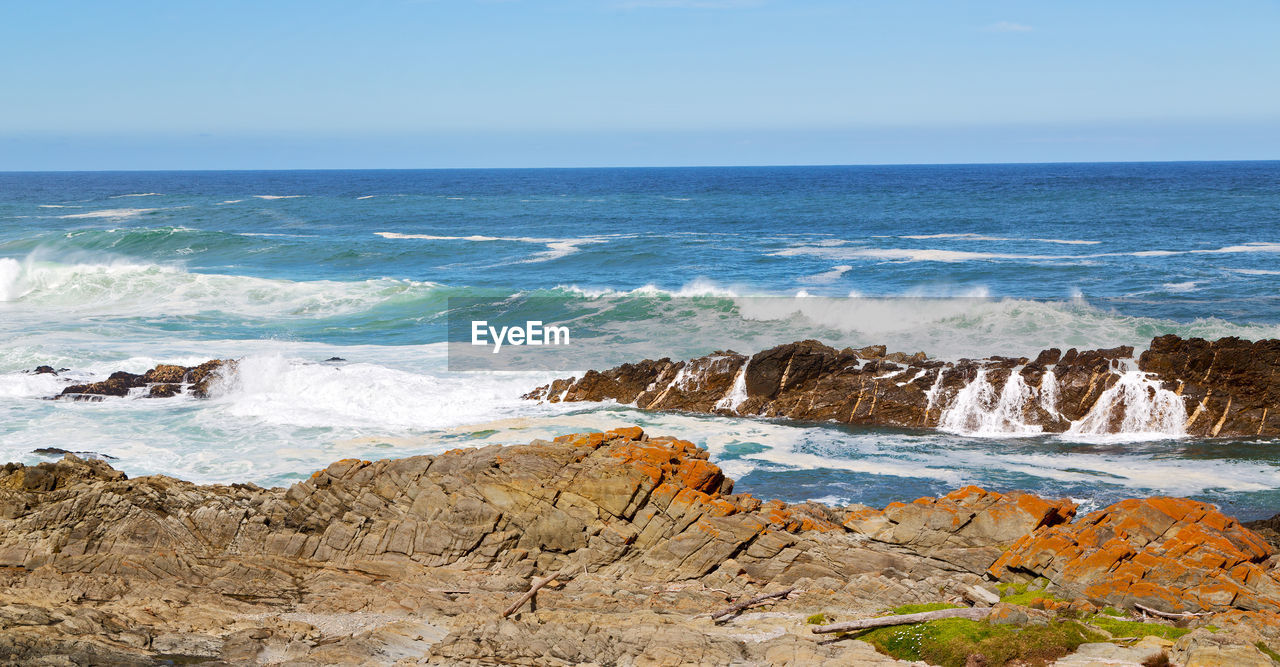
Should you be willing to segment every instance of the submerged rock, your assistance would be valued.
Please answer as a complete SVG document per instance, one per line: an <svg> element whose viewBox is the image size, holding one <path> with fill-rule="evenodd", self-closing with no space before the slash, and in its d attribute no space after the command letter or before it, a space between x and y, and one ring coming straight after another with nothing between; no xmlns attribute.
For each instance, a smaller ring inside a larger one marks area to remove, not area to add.
<svg viewBox="0 0 1280 667"><path fill-rule="evenodd" d="M1035 359L999 357L943 363L918 354L887 353L885 346L838 350L812 339L778 346L748 356L722 351L688 361L648 360L557 381L529 392L524 398L551 402L616 400L643 408L747 416L760 416L900 427L936 427L954 431L980 433L1056 433L1070 430L1085 435L1131 432L1208 436L1280 435L1280 339L1253 343L1233 338L1210 341L1165 336L1153 340L1150 348L1135 360L1132 346L1093 350L1044 350Z"/></svg>
<svg viewBox="0 0 1280 667"><path fill-rule="evenodd" d="M43 456L58 457L62 457L67 454L73 454L80 457L113 460L117 457L99 453L83 451L72 451L55 447L47 447L45 448L38 448L32 451L32 453Z"/></svg>
<svg viewBox="0 0 1280 667"><path fill-rule="evenodd" d="M145 397L154 398L172 397L185 391L198 398L207 398L211 383L217 378L236 371L236 360L214 360L192 367L161 364L141 375L120 371L113 373L105 381L66 386L59 396L75 400L102 400L104 396L124 397L135 389L146 388Z"/></svg>

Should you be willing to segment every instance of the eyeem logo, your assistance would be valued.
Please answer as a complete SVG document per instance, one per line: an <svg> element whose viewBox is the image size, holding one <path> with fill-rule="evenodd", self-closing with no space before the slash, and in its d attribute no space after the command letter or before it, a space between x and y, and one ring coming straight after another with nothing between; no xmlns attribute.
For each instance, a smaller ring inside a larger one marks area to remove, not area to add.
<svg viewBox="0 0 1280 667"><path fill-rule="evenodd" d="M484 320L472 320L471 325L471 344L475 346L493 345L492 353L497 354L504 344L515 346L528 345L532 346L553 345L568 345L570 341L570 333L568 327L558 326L544 326L542 321L526 321L524 326L504 326L500 328L492 327Z"/></svg>

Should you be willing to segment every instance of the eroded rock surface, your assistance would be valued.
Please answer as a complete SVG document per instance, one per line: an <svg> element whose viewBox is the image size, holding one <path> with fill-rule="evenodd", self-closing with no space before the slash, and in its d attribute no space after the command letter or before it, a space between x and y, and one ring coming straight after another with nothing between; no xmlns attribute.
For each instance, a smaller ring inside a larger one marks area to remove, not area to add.
<svg viewBox="0 0 1280 667"><path fill-rule="evenodd" d="M1123 603L1140 599L1138 585L1163 586L1186 608L1222 610L1215 624L1280 629L1280 601L1267 545L1246 529L1192 500L1117 506L1072 523L1073 503L968 487L944 496L874 509L765 501L734 492L732 482L691 443L628 428L513 446L492 446L396 460L338 462L287 489L264 489L250 484L201 486L161 476L132 479L103 462L74 457L34 466L7 464L0 477L0 657L22 664L152 664L159 660L310 664L499 662L523 664L870 664L886 660L858 641L817 642L804 621L811 613L850 619L908 603L954 602L988 605L999 600L993 578L1017 582L1044 573L1058 592ZM734 600L794 585L794 596L718 624L705 616ZM1118 567L1072 568L1116 542L1133 551ZM501 616L536 577L556 578L509 619ZM1002 622L1029 622L1050 613L1002 604ZM1116 576L1129 577L1125 596L1109 597L1098 588ZM1214 594L1220 577L1231 577L1231 596Z"/></svg>
<svg viewBox="0 0 1280 667"><path fill-rule="evenodd" d="M1100 604L1125 605L1139 603L1164 612L1237 609L1280 611L1280 585L1272 566L1272 549L1261 537L1205 503L1179 498L1127 499L1066 525L1044 526L1020 538L991 568L992 575L1005 578L1021 573L1045 577L1068 592L1084 596Z"/></svg>
<svg viewBox="0 0 1280 667"><path fill-rule="evenodd" d="M781 345L750 356L722 351L689 361L649 360L552 382L527 394L525 398L552 402L613 400L642 408L906 427L941 427L959 431L1115 433L1125 431L1150 431L1207 436L1280 435L1280 339L1253 343L1232 337L1211 341L1162 336L1135 360L1131 346L1094 350L1045 350L1033 359L999 357L951 362L928 359L924 354L886 353L884 346L839 350L812 340Z"/></svg>

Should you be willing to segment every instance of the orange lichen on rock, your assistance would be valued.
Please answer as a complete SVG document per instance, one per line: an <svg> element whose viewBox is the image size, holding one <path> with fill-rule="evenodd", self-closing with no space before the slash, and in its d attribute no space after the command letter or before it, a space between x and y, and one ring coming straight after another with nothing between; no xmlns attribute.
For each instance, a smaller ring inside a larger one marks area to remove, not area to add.
<svg viewBox="0 0 1280 667"><path fill-rule="evenodd" d="M600 447L605 441L605 434L596 432L598 433L583 433L566 435L555 438L555 442L562 442L571 444L575 446L596 449Z"/></svg>
<svg viewBox="0 0 1280 667"><path fill-rule="evenodd" d="M995 577L1006 579L1022 574L1044 576L1061 588L1101 604L1124 605L1139 603L1166 611L1241 609L1280 609L1280 584L1263 565L1273 552L1259 536L1207 504L1184 498L1127 499L1067 525L1043 526L1019 539L988 571Z"/></svg>

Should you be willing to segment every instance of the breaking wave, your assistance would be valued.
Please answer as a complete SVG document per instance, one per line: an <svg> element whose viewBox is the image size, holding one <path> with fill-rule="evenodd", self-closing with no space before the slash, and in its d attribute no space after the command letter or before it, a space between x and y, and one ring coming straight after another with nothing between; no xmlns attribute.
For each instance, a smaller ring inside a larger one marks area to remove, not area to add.
<svg viewBox="0 0 1280 667"><path fill-rule="evenodd" d="M376 279L360 281L294 281L234 275L189 272L180 266L119 261L67 264L28 259L21 262L11 258L0 258L0 302L48 311L61 309L119 317L135 315L169 316L223 313L233 315L275 318L293 317L310 318L352 314L389 301L432 297L441 286L435 283L393 279Z"/></svg>

